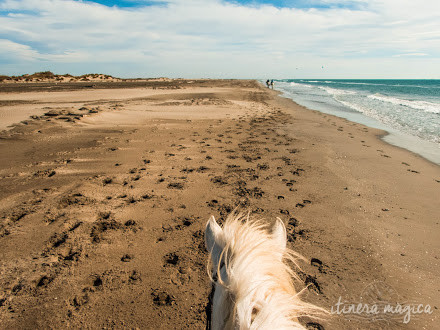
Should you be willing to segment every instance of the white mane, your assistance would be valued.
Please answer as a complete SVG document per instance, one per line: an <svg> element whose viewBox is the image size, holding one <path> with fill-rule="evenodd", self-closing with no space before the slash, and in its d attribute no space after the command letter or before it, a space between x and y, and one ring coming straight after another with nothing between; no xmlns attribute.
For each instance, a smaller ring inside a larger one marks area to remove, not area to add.
<svg viewBox="0 0 440 330"><path fill-rule="evenodd" d="M284 262L289 260L296 266L295 260L301 257L286 247L286 228L279 218L270 234L268 225L261 222L237 215L230 215L224 223L223 229L218 225L213 216L209 219L205 234L206 245L210 252L212 269L211 277L215 284L211 322L213 329L305 329L298 321L296 317L320 313L321 309L300 300L294 288L293 279L299 279L290 266Z"/></svg>

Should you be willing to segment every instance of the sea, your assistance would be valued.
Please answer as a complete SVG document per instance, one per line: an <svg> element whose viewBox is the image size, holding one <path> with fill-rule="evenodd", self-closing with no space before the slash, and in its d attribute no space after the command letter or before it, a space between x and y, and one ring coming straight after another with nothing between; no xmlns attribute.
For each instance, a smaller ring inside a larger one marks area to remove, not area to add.
<svg viewBox="0 0 440 330"><path fill-rule="evenodd" d="M345 80L289 79L283 80L275 80L275 89L281 91L284 97L290 98L299 104L309 108L340 117L375 128L382 129L389 133L382 138L387 142L418 154L432 162L440 165L440 80Z"/></svg>

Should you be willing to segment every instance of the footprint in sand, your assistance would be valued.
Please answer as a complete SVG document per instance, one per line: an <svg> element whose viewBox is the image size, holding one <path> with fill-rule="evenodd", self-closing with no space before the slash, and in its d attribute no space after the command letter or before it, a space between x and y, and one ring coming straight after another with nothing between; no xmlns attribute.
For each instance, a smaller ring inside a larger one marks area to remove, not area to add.
<svg viewBox="0 0 440 330"><path fill-rule="evenodd" d="M124 262L130 262L133 258L134 260L134 256L131 254L125 254L121 257L121 261Z"/></svg>
<svg viewBox="0 0 440 330"><path fill-rule="evenodd" d="M38 281L36 286L39 288L45 287L51 283L54 279L55 278L50 275L43 275Z"/></svg>
<svg viewBox="0 0 440 330"><path fill-rule="evenodd" d="M311 261L311 265L316 267L321 268L323 264L321 260L317 258L312 258Z"/></svg>
<svg viewBox="0 0 440 330"><path fill-rule="evenodd" d="M170 306L174 305L176 300L174 296L171 295L164 291L157 289L153 290L153 291L151 295L153 299L153 303L158 306Z"/></svg>
<svg viewBox="0 0 440 330"><path fill-rule="evenodd" d="M297 227L299 223L299 222L296 218L292 217L290 217L288 221L288 226Z"/></svg>
<svg viewBox="0 0 440 330"><path fill-rule="evenodd" d="M71 305L78 309L82 306L86 305L89 301L89 297L88 293L84 293L86 294L79 295L74 297L71 303Z"/></svg>
<svg viewBox="0 0 440 330"><path fill-rule="evenodd" d="M316 277L315 276L307 275L305 281L305 285L306 285L308 289L316 292L320 294L322 294L322 290L321 287L318 282Z"/></svg>
<svg viewBox="0 0 440 330"><path fill-rule="evenodd" d="M103 186L110 184L114 181L113 180L111 177L107 177L103 179L102 182Z"/></svg>
<svg viewBox="0 0 440 330"><path fill-rule="evenodd" d="M164 257L164 265L162 266L166 267L171 265L172 266L176 266L182 261L180 256L175 252L173 252L166 254Z"/></svg>

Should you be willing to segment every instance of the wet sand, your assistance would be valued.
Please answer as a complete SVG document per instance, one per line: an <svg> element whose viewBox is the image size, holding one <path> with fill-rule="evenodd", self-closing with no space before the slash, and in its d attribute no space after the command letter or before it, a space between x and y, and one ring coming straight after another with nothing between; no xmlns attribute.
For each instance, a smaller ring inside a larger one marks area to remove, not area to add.
<svg viewBox="0 0 440 330"><path fill-rule="evenodd" d="M204 328L210 283L206 271L207 256L203 240L204 225L211 214L221 219L238 206L270 221L279 215L288 228L289 246L310 260L303 265L297 290L307 286L302 298L330 310L339 299L356 303L382 300L430 304L434 313L418 315L405 325L401 314L378 321L335 315L319 320L301 319L304 324L317 329L317 322L327 329L434 328L439 319L440 292L438 287L440 236L438 193L440 186L440 167L406 151L389 145L377 138L382 132L342 119L303 108L252 81L193 81L177 80L139 85L102 83L106 87L80 88L76 85L34 90L23 84L0 91L0 114L5 131L0 134L0 322L3 328ZM7 129L5 112L9 123L25 120L19 124Z"/></svg>

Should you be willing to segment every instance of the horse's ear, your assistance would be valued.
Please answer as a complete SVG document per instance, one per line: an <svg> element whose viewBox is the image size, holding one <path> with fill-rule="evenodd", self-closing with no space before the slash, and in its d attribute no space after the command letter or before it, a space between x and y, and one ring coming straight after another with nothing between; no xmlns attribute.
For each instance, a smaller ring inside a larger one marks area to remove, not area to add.
<svg viewBox="0 0 440 330"><path fill-rule="evenodd" d="M211 216L207 223L205 231L205 243L206 249L211 253L216 243L218 244L221 233L222 235L222 230L221 228L216 221L214 217L215 216Z"/></svg>
<svg viewBox="0 0 440 330"><path fill-rule="evenodd" d="M272 236L275 241L283 248L286 248L287 240L287 234L286 229L284 224L280 218L277 218L273 228L272 231Z"/></svg>

